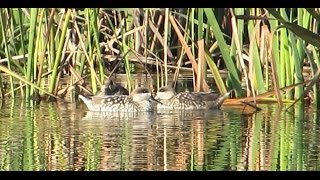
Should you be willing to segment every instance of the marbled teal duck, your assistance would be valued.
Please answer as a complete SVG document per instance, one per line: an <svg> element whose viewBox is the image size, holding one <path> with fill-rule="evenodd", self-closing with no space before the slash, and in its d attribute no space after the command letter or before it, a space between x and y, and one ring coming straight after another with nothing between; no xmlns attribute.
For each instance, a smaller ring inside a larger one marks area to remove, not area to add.
<svg viewBox="0 0 320 180"><path fill-rule="evenodd" d="M116 112L138 112L142 111L147 112L153 111L153 108L152 101L156 101L151 94L148 88L142 87L138 87L129 95L117 95L97 96L93 96L88 98L84 96L80 95L79 96L80 99L82 99L90 111Z"/></svg>
<svg viewBox="0 0 320 180"><path fill-rule="evenodd" d="M160 88L157 92L155 99L161 102L161 104L157 104L157 109L167 110L182 109L188 110L199 109L219 109L221 106L224 100L229 96L230 92L224 95L218 94L220 93L210 92L182 92L177 94L175 90L169 85L170 86L165 86Z"/></svg>

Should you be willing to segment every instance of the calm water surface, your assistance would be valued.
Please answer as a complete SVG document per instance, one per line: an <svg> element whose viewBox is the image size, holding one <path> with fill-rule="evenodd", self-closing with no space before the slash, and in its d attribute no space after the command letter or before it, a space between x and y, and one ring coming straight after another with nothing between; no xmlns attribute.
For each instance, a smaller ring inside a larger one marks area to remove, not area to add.
<svg viewBox="0 0 320 180"><path fill-rule="evenodd" d="M234 170L238 171L255 170L320 170L318 163L320 151L319 114L310 108L304 108L298 105L289 111L279 110L277 105L260 105L263 111L253 114L244 114L242 110L237 108L225 107L220 110L212 111L161 112L130 114L90 113L82 102L69 102L43 103L33 107L17 101L13 103L9 101L3 104L0 113L0 170L7 170L137 170L141 171L150 170L204 171L217 170Z"/></svg>

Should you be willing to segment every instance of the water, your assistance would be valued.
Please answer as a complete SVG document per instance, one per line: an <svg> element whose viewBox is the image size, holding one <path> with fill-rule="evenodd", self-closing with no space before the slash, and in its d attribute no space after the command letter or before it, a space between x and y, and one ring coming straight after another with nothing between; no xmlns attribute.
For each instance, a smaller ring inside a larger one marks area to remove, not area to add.
<svg viewBox="0 0 320 180"><path fill-rule="evenodd" d="M122 113L97 113L89 112L82 101L74 102L68 96L65 101L60 101L53 103L42 102L38 105L27 104L18 98L14 102L10 100L0 104L0 170L37 171L67 170L78 171L88 170L121 171L222 171L253 171L257 170L272 171L320 170L318 163L320 152L319 112L309 107L304 107L299 104L287 111L278 108L277 104L263 104L258 106L263 110L257 113L234 107L224 107L220 110L212 111L200 111L139 113L132 114ZM184 80L177 85L181 92L186 89L192 90L192 81ZM143 77L136 76L136 83L151 84L150 79L143 83Z"/></svg>
<svg viewBox="0 0 320 180"><path fill-rule="evenodd" d="M237 171L266 170L320 170L318 163L320 153L319 132L319 114L311 108L305 108L299 105L288 111L279 110L276 104L260 105L262 111L252 114L244 114L242 110L224 106L221 110L213 111L191 111L175 113L158 112L152 113L124 114L96 113L88 112L83 102L67 102L47 103L43 102L39 105L33 107L17 101L13 103L9 102L3 103L0 113L0 170L71 170L75 171L90 170L129 170L192 171L231 170Z"/></svg>

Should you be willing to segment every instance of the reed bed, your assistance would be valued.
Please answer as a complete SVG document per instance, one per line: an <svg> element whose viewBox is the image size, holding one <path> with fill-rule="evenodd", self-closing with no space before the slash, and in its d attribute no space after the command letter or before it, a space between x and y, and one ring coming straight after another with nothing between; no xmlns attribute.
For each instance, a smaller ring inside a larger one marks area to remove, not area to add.
<svg viewBox="0 0 320 180"><path fill-rule="evenodd" d="M236 104L245 101L273 101L281 105L289 100L303 102L310 102L319 107L319 86L317 82L319 75L319 55L320 39L318 32L319 8L180 8L142 8L120 9L91 8L81 9L47 9L7 8L0 10L0 32L1 43L0 54L0 91L1 99L8 97L15 98L17 94L27 100L53 100L64 97L68 92L85 91L91 94L96 94L100 89L105 79L116 73L126 75L129 92L133 87L133 74L144 72L146 77L151 76L157 88L171 81L175 82L182 68L189 68L193 76L194 91L207 91L213 87L208 87L209 72L213 75L215 84L221 93L225 93L229 90L234 90L234 99L228 100L224 104ZM66 76L70 77L70 86L62 88L60 79ZM228 71L226 80L221 75L221 71ZM173 79L168 78L170 73L175 74ZM46 78L50 80L47 84Z"/></svg>

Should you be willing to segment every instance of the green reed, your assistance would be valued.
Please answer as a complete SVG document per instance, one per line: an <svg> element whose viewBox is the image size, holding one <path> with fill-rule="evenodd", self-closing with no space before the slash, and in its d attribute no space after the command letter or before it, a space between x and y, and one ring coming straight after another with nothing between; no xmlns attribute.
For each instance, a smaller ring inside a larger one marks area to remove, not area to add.
<svg viewBox="0 0 320 180"><path fill-rule="evenodd" d="M100 43L99 37L100 39L99 30L97 19L98 14L99 10L100 9L93 9L89 11L89 23L90 21L89 27L92 28L94 40L95 49L96 53L96 59L98 64L100 77L100 81L103 82L104 80L104 65L102 62L102 55L100 46L99 41Z"/></svg>
<svg viewBox="0 0 320 180"><path fill-rule="evenodd" d="M312 20L310 14L306 9L299 8L297 9L289 9L296 12L297 16L292 15L292 11L291 16L290 20L287 16L287 12L283 9L280 9L280 13L274 9L268 9L268 10L285 28L289 30L288 32L285 32L283 28L280 29L283 33L282 40L286 40L284 42L280 41L281 43L288 42L287 49L283 48L281 52L287 54L283 54L280 63L285 64L291 63L291 65L287 66L287 74L288 78L286 78L284 73L280 74L280 81L283 86L291 84L289 83L304 82L302 74L303 60L307 59L306 58L306 48L308 45L307 43L312 46L319 47L320 43L319 44L320 37L308 29L313 29L313 27L309 25ZM304 94L302 86L297 86L295 90L295 98L301 97ZM297 24L293 22L295 19L299 19ZM289 32L289 37L287 35ZM315 18L316 16L312 17Z"/></svg>
<svg viewBox="0 0 320 180"><path fill-rule="evenodd" d="M6 56L8 59L8 69L11 70L11 62L12 62L11 58L11 54L9 53L9 49L7 41L6 30L4 29L8 29L4 26L7 25L8 25L8 24L4 22L3 12L0 12L0 18L2 39L4 40L5 50ZM14 90L13 84L13 80L12 76L8 77L10 78L10 82L11 96L14 97L14 93L13 88Z"/></svg>
<svg viewBox="0 0 320 180"><path fill-rule="evenodd" d="M60 64L63 48L64 42L65 44L65 40L68 24L69 24L69 20L71 17L71 9L68 9L68 10L65 16L61 34L60 35L59 44L57 49L56 56L54 60L54 64L52 74L50 79L49 92L52 93L53 93L56 86L56 83L55 83L57 80L58 68Z"/></svg>
<svg viewBox="0 0 320 180"><path fill-rule="evenodd" d="M215 33L215 38L216 38L226 65L228 69L229 74L231 79L230 80L232 85L231 89L234 88L238 96L242 96L243 94L243 92L241 88L241 83L240 78L238 74L234 63L230 55L230 49L228 48L223 36L223 33L222 33L216 18L214 15L214 13L211 9L207 8L205 8L204 11L205 12L208 19L208 23L212 26L212 28Z"/></svg>
<svg viewBox="0 0 320 180"><path fill-rule="evenodd" d="M63 76L69 76L74 79L80 79L75 73L70 73L70 69L75 69L77 73L83 80L76 83L82 86L90 83L92 95L96 93L108 74L106 63L116 64L110 59L117 59L124 68L130 91L134 80L132 74L136 72L135 64L142 64L145 71L156 70L157 84L166 84L169 80L171 68L175 73L174 82L181 72L182 66L187 66L194 76L195 90L208 90L207 81L209 69L220 92L223 93L234 88L236 97L255 96L269 91L276 90L271 96L275 96L280 105L285 100L298 99L305 95L304 85L300 84L285 94L281 94L280 88L304 82L306 78L304 71L305 67L311 67L313 74L309 75L313 77L319 66L318 60L320 43L320 38L317 34L319 16L315 8L266 8L232 8L227 9L203 8L177 9L173 8L159 9L109 9L97 8L75 9L33 9L29 10L12 8L0 10L1 20L1 37L2 43L0 53L4 67L8 69L10 93L13 98L16 94L15 79L23 80L20 88L25 85L25 97L28 98L34 95L36 86L40 95L44 93L56 96L61 87L59 79ZM319 95L318 87L315 83L312 90L317 104ZM42 79L50 74L48 93ZM226 81L221 77L220 73L223 68L229 73ZM220 61L212 54L221 54ZM203 38L205 44L200 44Z"/></svg>
<svg viewBox="0 0 320 180"><path fill-rule="evenodd" d="M32 76L32 66L34 59L33 54L34 56L35 42L36 30L36 26L38 13L38 9L34 8L32 10L31 8L30 19L30 27L29 34L28 51L28 55L26 71L26 76L27 80L31 81L33 80ZM33 89L32 87L27 85L26 88L26 98L30 97L32 95Z"/></svg>

